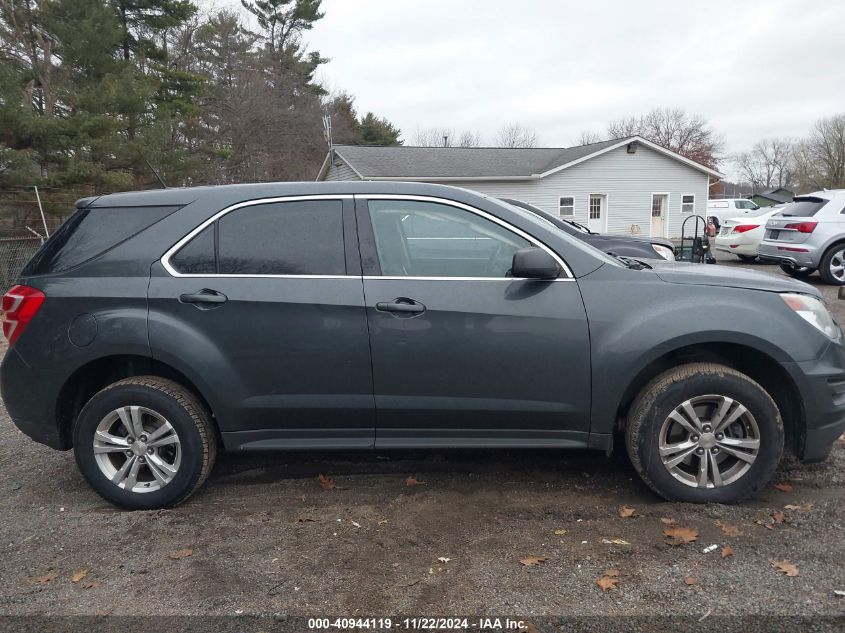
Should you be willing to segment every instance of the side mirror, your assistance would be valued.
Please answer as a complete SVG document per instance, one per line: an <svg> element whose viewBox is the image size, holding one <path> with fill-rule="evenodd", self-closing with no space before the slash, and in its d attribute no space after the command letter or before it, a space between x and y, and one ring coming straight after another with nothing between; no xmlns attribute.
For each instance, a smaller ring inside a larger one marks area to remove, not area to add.
<svg viewBox="0 0 845 633"><path fill-rule="evenodd" d="M543 249L538 247L529 247L518 250L514 253L512 262L511 275L516 278L539 279L554 279L558 277L561 271L560 266L554 258L547 252Z"/></svg>

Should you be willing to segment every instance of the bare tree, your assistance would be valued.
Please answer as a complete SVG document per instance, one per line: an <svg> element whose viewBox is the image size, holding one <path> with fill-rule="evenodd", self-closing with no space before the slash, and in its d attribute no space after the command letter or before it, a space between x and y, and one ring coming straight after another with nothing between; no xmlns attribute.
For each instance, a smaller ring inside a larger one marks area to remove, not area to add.
<svg viewBox="0 0 845 633"><path fill-rule="evenodd" d="M429 128L418 128L414 134L413 145L421 147L477 147L481 145L481 138L479 133L467 130L460 133L455 133L451 128L441 127L433 127Z"/></svg>
<svg viewBox="0 0 845 633"><path fill-rule="evenodd" d="M586 130L581 132L575 144L576 145L586 145L598 142L605 140L602 135L594 131L590 130Z"/></svg>
<svg viewBox="0 0 845 633"><path fill-rule="evenodd" d="M695 161L713 168L717 165L724 147L724 140L712 128L705 118L698 115L690 115L680 108L657 108L639 117L628 117L609 123L607 130L610 138L621 138L629 136L638 135Z"/></svg>
<svg viewBox="0 0 845 633"><path fill-rule="evenodd" d="M781 187L793 186L795 175L794 145L791 141L784 139L771 138L762 140L755 144L751 151L742 152L735 155L733 159L742 179L750 183L755 191Z"/></svg>
<svg viewBox="0 0 845 633"><path fill-rule="evenodd" d="M511 123L502 127L497 134L496 139L496 146L504 148L532 148L537 146L537 134L531 129L518 123Z"/></svg>
<svg viewBox="0 0 845 633"><path fill-rule="evenodd" d="M796 162L799 182L804 188L845 188L845 113L816 121L809 135L798 144L794 154Z"/></svg>

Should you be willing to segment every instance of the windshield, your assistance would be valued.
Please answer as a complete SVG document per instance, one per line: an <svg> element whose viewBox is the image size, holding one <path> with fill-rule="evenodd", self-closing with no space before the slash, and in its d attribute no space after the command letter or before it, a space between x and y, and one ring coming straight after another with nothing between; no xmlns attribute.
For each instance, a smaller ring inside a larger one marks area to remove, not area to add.
<svg viewBox="0 0 845 633"><path fill-rule="evenodd" d="M546 225L567 238L576 247L585 251L604 262L619 267L628 267L618 259L582 240L577 238L573 240L573 236L565 230L559 227L553 220L557 218L538 208L523 202L516 204L512 201L501 199L493 199L497 203L505 206L522 216L534 220L540 220Z"/></svg>

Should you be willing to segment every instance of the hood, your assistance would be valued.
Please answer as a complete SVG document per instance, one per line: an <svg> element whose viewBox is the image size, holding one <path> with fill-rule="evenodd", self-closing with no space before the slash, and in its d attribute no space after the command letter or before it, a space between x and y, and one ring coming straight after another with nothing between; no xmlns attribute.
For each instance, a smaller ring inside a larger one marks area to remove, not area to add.
<svg viewBox="0 0 845 633"><path fill-rule="evenodd" d="M822 298L821 292L811 285L782 275L754 271L736 267L680 262L653 262L649 260L655 274L662 280L669 283L740 288L773 292L795 292Z"/></svg>
<svg viewBox="0 0 845 633"><path fill-rule="evenodd" d="M629 235L594 234L592 237L610 241L617 240L621 240L649 244L657 244L675 250L675 246L669 239L650 237L640 237Z"/></svg>

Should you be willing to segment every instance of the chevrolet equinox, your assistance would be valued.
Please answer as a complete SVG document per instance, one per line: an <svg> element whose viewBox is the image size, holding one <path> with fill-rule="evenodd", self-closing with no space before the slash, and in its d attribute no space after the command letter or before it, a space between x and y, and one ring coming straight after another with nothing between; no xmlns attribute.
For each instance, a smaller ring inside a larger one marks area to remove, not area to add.
<svg viewBox="0 0 845 633"><path fill-rule="evenodd" d="M33 257L2 301L7 349L0 373L3 400L14 423L33 439L61 451L72 448L82 476L108 502L137 509L171 506L184 500L206 480L219 450L458 448L587 448L608 452L621 437L635 468L647 485L668 500L735 503L766 485L787 448L804 461L823 460L845 427L845 356L841 332L815 289L798 280L735 269L609 256L524 209L466 190L427 184L362 182L237 185L123 193L79 200L76 211Z"/></svg>

